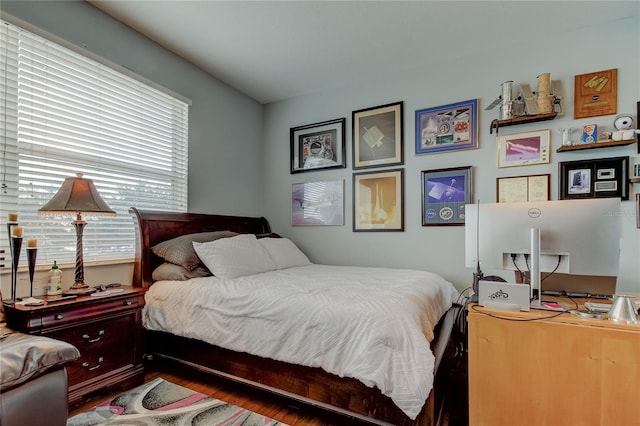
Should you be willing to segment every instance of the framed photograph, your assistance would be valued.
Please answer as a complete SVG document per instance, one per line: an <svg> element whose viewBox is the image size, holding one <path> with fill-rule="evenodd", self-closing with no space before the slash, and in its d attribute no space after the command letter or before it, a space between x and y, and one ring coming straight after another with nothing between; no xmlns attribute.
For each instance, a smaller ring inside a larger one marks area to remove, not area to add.
<svg viewBox="0 0 640 426"><path fill-rule="evenodd" d="M526 132L497 136L498 148L498 168L550 163L550 129Z"/></svg>
<svg viewBox="0 0 640 426"><path fill-rule="evenodd" d="M629 156L623 157L605 158L601 159L559 162L560 183L559 192L559 199L585 198L618 197L624 200L629 200L629 178L628 174Z"/></svg>
<svg viewBox="0 0 640 426"><path fill-rule="evenodd" d="M636 193L636 225L639 230L640 228L640 193Z"/></svg>
<svg viewBox="0 0 640 426"><path fill-rule="evenodd" d="M617 110L617 68L574 76L574 119L616 114Z"/></svg>
<svg viewBox="0 0 640 426"><path fill-rule="evenodd" d="M353 124L353 169L382 166L397 165L403 164L403 101L371 108L352 112Z"/></svg>
<svg viewBox="0 0 640 426"><path fill-rule="evenodd" d="M415 111L415 154L421 154L437 153L454 150L473 149L478 147L477 99L432 108L423 109Z"/></svg>
<svg viewBox="0 0 640 426"><path fill-rule="evenodd" d="M294 226L313 225L335 226L344 225L344 180L337 180L335 181L326 181L299 183L292 184L292 194L291 196L292 208L291 224Z"/></svg>
<svg viewBox="0 0 640 426"><path fill-rule="evenodd" d="M403 179L404 169L395 169L378 172L354 173L353 178L353 231L404 231L403 206Z"/></svg>
<svg viewBox="0 0 640 426"><path fill-rule="evenodd" d="M465 204L472 203L472 183L471 166L454 168L440 169L422 171L422 226L431 226L452 225L463 226L465 222Z"/></svg>
<svg viewBox="0 0 640 426"><path fill-rule="evenodd" d="M496 198L498 203L539 201L545 201L550 200L550 174L541 174L539 175L520 176L508 177L501 177L496 179Z"/></svg>
<svg viewBox="0 0 640 426"><path fill-rule="evenodd" d="M345 126L346 118L342 118L296 127L290 128L291 173L297 173L325 169L346 168Z"/></svg>

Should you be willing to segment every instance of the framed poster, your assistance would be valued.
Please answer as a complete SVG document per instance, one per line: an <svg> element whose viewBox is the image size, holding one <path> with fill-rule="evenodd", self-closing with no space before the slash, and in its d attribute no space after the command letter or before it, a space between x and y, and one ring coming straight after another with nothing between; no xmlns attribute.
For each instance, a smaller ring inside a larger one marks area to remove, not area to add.
<svg viewBox="0 0 640 426"><path fill-rule="evenodd" d="M574 77L574 119L616 114L617 110L617 69L610 69L601 71L578 75Z"/></svg>
<svg viewBox="0 0 640 426"><path fill-rule="evenodd" d="M536 131L526 132L497 136L498 146L498 168L550 163L550 129Z"/></svg>
<svg viewBox="0 0 640 426"><path fill-rule="evenodd" d="M542 174L540 175L519 176L511 177L501 177L496 179L496 198L498 203L513 202L544 201L550 200L550 174Z"/></svg>
<svg viewBox="0 0 640 426"><path fill-rule="evenodd" d="M342 118L318 123L290 128L290 144L291 174L324 169L346 168L345 125L346 119Z"/></svg>
<svg viewBox="0 0 640 426"><path fill-rule="evenodd" d="M352 112L353 124L353 169L403 164L403 102L394 103Z"/></svg>
<svg viewBox="0 0 640 426"><path fill-rule="evenodd" d="M327 181L296 183L292 184L292 193L291 197L292 207L291 223L293 226L314 225L336 226L340 225L344 225L344 180L338 180L334 181Z"/></svg>
<svg viewBox="0 0 640 426"><path fill-rule="evenodd" d="M403 206L404 195L403 190L403 169L396 169L377 172L354 173L353 178L353 231L404 231Z"/></svg>
<svg viewBox="0 0 640 426"><path fill-rule="evenodd" d="M465 204L471 204L471 191L472 185L471 166L454 168L440 169L422 171L422 226L458 225L463 226L465 222Z"/></svg>
<svg viewBox="0 0 640 426"><path fill-rule="evenodd" d="M560 180L559 185L559 199L614 197L619 197L623 200L629 200L629 180L628 171L629 157L619 157L563 162L559 163Z"/></svg>
<svg viewBox="0 0 640 426"><path fill-rule="evenodd" d="M421 154L436 153L448 151L478 148L477 99L431 108L415 111L415 154Z"/></svg>

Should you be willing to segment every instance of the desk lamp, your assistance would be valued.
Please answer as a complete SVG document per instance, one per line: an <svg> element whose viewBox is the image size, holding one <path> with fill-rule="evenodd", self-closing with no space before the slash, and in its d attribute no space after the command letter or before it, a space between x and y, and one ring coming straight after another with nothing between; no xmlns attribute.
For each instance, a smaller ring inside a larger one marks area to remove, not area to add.
<svg viewBox="0 0 640 426"><path fill-rule="evenodd" d="M38 210L38 215L63 215L76 214L76 220L72 223L76 229L76 250L75 283L62 294L87 294L96 291L84 283L83 246L82 240L83 230L87 223L82 218L82 214L106 216L115 216L116 212L112 210L100 196L92 180L84 178L82 173L77 173L75 177L66 178L61 187L51 200Z"/></svg>

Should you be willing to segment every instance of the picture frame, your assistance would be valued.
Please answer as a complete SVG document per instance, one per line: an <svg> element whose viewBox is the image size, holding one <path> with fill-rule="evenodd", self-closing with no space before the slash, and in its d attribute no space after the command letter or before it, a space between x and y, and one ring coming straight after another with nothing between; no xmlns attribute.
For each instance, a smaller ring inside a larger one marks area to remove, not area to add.
<svg viewBox="0 0 640 426"><path fill-rule="evenodd" d="M290 142L291 174L312 171L341 168L346 168L345 124L346 118L340 118L331 120L290 128Z"/></svg>
<svg viewBox="0 0 640 426"><path fill-rule="evenodd" d="M550 157L551 135L550 129L499 135L497 137L498 159L498 167L500 168L541 164L546 164L550 162Z"/></svg>
<svg viewBox="0 0 640 426"><path fill-rule="evenodd" d="M404 187L403 183L404 175L404 169L395 169L382 171L353 173L353 231L404 231Z"/></svg>
<svg viewBox="0 0 640 426"><path fill-rule="evenodd" d="M577 75L574 78L574 119L584 118L616 114L617 110L617 69L611 69Z"/></svg>
<svg viewBox="0 0 640 426"><path fill-rule="evenodd" d="M352 131L353 159L353 169L360 169L372 167L399 165L404 163L403 150L404 145L403 134L403 101L370 108L352 111L353 127Z"/></svg>
<svg viewBox="0 0 640 426"><path fill-rule="evenodd" d="M429 170L421 171L422 203L422 226L464 226L465 220L465 205L472 202L472 166Z"/></svg>
<svg viewBox="0 0 640 426"><path fill-rule="evenodd" d="M291 226L339 226L344 225L344 180L334 180L332 181L322 181L298 183L292 184L291 200L292 204Z"/></svg>
<svg viewBox="0 0 640 426"><path fill-rule="evenodd" d="M437 153L455 150L477 149L479 145L477 99L470 100L431 108L415 110L415 155Z"/></svg>
<svg viewBox="0 0 640 426"><path fill-rule="evenodd" d="M636 129L640 129L640 101L638 101L636 107L637 105L637 110L635 127ZM639 132L636 136L637 142L636 141L637 149L637 153L640 154L640 134Z"/></svg>
<svg viewBox="0 0 640 426"><path fill-rule="evenodd" d="M592 198L618 197L624 200L629 200L629 156L619 157L559 162L559 199Z"/></svg>
<svg viewBox="0 0 640 426"><path fill-rule="evenodd" d="M540 174L538 175L515 176L509 177L500 177L496 178L496 199L498 203L519 202L544 201L550 200L550 174Z"/></svg>

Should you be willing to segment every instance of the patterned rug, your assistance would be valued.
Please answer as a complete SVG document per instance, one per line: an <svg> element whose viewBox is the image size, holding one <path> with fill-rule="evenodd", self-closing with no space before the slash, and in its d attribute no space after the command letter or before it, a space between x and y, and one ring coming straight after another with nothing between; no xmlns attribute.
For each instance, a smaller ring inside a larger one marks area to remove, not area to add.
<svg viewBox="0 0 640 426"><path fill-rule="evenodd" d="M174 384L160 378L140 386L98 406L87 412L81 413L70 418L66 426L115 425L142 426L185 426L189 425L216 426L288 426L283 423L191 390Z"/></svg>

